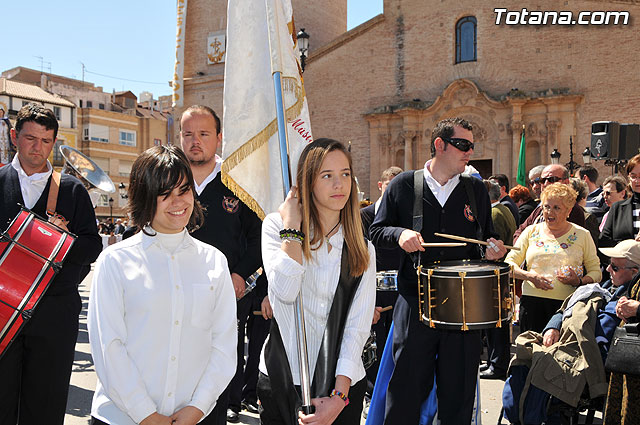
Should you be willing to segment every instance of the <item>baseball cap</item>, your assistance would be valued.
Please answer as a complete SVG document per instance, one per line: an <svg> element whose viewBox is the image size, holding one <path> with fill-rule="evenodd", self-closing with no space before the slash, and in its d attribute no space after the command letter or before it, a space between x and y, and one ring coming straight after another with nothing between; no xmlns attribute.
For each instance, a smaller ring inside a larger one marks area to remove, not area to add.
<svg viewBox="0 0 640 425"><path fill-rule="evenodd" d="M640 265L640 242L630 239L619 242L615 247L605 248L599 248L600 252L609 257L616 258L623 258L628 260L635 264Z"/></svg>

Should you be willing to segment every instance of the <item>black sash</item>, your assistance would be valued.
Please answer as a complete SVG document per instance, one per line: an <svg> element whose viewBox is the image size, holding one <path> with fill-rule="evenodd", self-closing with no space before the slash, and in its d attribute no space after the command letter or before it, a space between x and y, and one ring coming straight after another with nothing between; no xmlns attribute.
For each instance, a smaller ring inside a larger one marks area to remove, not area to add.
<svg viewBox="0 0 640 425"><path fill-rule="evenodd" d="M342 252L340 276L333 300L319 352L311 388L311 394L312 398L328 396L335 385L335 374L345 325L349 310L362 276L355 277L351 276L348 261L347 246L345 241ZM298 424L297 413L302 403L300 395L294 386L290 366L276 319L271 320L271 327L269 339L265 347L265 361L269 378L274 394L280 394L274 398L284 425L294 425Z"/></svg>

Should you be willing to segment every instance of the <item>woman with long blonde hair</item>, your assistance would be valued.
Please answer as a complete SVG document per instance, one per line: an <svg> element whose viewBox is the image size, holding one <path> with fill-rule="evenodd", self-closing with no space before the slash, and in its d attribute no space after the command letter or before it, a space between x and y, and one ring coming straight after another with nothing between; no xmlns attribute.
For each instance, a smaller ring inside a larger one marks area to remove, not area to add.
<svg viewBox="0 0 640 425"><path fill-rule="evenodd" d="M299 160L296 183L277 213L269 214L263 222L262 243L263 260L269 283L269 296L274 312L271 333L262 353L257 394L263 407L261 418L263 424L354 424L359 424L366 384L361 355L371 326L375 300L375 253L372 245L364 239L351 157L342 143L331 139L318 139L305 147ZM294 313L294 305L299 292L303 297L312 399L315 413L307 415L296 412L300 404L299 388L300 382Z"/></svg>

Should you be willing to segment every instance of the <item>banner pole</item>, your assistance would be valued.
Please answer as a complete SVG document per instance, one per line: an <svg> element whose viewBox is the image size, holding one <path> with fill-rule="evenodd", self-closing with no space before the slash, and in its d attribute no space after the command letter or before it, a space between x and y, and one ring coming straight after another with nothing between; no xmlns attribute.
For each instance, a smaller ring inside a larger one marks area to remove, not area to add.
<svg viewBox="0 0 640 425"><path fill-rule="evenodd" d="M302 397L302 410L304 414L310 414L314 411L311 401L311 386L309 370L305 324L302 295L301 290L296 299L295 306L295 319L298 354L298 360L300 372L300 381ZM279 143L283 183L284 197L285 199L291 187L291 177L288 138L285 111L284 99L282 89L282 73L278 71L273 73L274 88L275 92Z"/></svg>

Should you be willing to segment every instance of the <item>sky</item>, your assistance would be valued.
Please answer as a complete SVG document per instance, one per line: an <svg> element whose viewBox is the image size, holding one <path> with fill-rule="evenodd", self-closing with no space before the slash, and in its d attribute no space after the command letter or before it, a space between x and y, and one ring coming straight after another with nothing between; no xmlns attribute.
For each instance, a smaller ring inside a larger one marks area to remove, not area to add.
<svg viewBox="0 0 640 425"><path fill-rule="evenodd" d="M0 72L19 66L39 70L82 80L84 63L84 80L103 87L106 92L129 90L138 95L143 91L149 91L156 97L172 93L168 83L173 73L175 57L176 0L66 0L59 2L44 0L19 1L19 0L2 1L1 9L3 38L0 53ZM381 13L383 0L348 0L348 29L352 28Z"/></svg>

